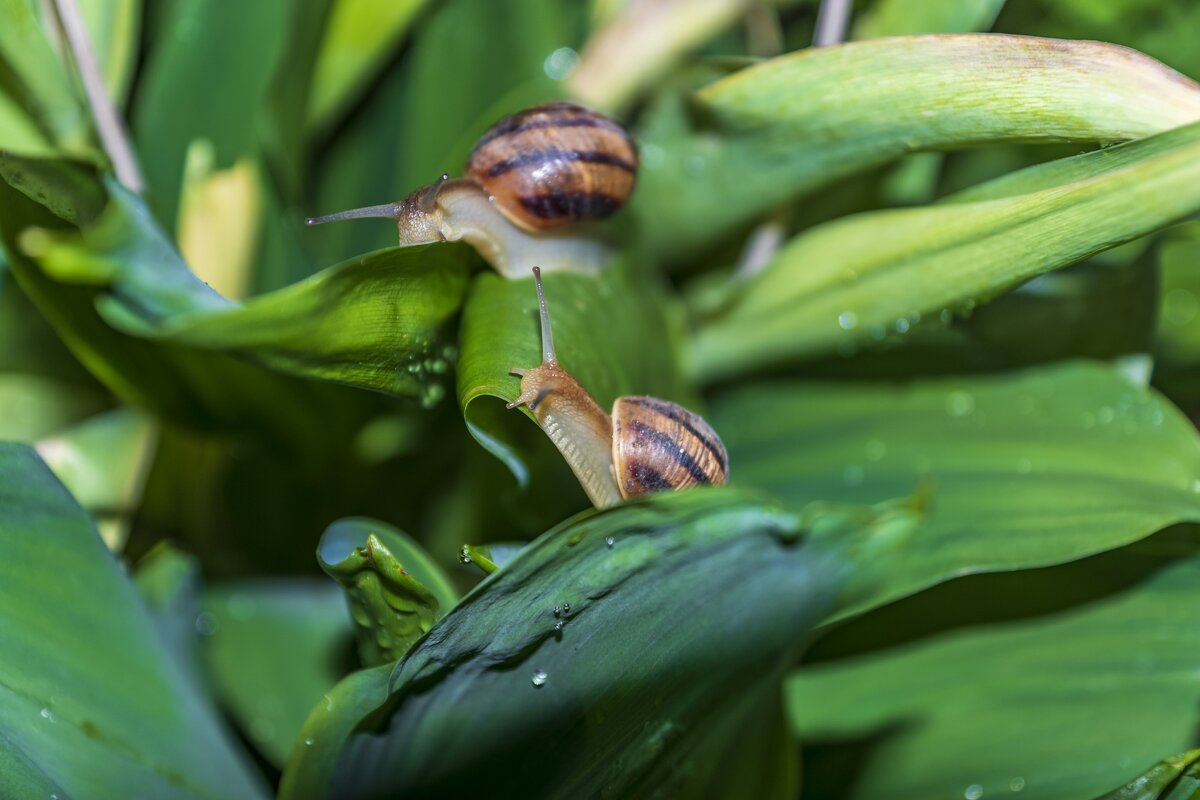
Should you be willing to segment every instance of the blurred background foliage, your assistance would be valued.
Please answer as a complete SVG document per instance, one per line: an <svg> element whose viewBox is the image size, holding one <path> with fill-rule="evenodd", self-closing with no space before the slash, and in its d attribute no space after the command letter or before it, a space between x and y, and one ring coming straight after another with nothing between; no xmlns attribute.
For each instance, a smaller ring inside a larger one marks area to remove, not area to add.
<svg viewBox="0 0 1200 800"><path fill-rule="evenodd" d="M975 108L989 123L905 128L893 88L869 88L892 67L937 72L927 41L840 58L741 68L812 44L820 8L813 0L675 2L520 0L321 0L312 3L78 0L107 89L127 123L145 186L134 193L112 178L51 2L0 0L0 439L30 444L89 514L109 548L135 567L138 602L113 570L55 601L67 606L105 597L158 632L129 634L153 682L174 682L203 723L202 747L170 791L254 796L278 779L294 743L350 730L332 709L378 707L384 672L351 670L405 652L480 576L459 558L461 544L522 543L586 507L586 499L540 431L495 400L515 394L506 368L535 360L529 282L499 279L463 244L394 250L395 228L382 220L304 229L305 216L396 199L463 164L477 137L498 117L541 100L576 97L619 116L641 142L642 186L615 226L625 251L599 283L566 274L549 281L559 345L603 405L619 394L659 394L705 410L728 444L735 483L794 511L817 499L871 506L932 485L933 509L921 533L874 585L837 607L805 616L818 641L785 685L782 719L772 694L734 722L770 725L772 754L726 796L893 797L1093 796L1197 742L1196 529L1200 516L1200 222L1196 222L1200 89L1134 62L1047 60L1047 69L1091 76L1080 88L983 65L966 80L1011 81ZM856 3L847 38L984 31L1112 42L1134 48L1193 78L1200 77L1200 6L1186 0L877 1ZM381 543L366 599L349 604L322 567L351 586L370 533ZM369 622L380 596L410 615L381 649ZM333 776L337 749L296 766L283 787L302 797L308 775ZM434 587L432 602L386 566L393 557ZM40 468L28 453L0 464L6 482ZM104 641L83 634L29 669ZM232 765L228 785L206 785L204 762ZM765 269L754 256L754 243L787 242ZM161 760L178 759L182 743L165 736ZM934 233L914 244L899 233L924 226ZM939 79L910 90L952 95ZM1008 261L974 274L988 252ZM28 610L11 589L6 614Z"/></svg>

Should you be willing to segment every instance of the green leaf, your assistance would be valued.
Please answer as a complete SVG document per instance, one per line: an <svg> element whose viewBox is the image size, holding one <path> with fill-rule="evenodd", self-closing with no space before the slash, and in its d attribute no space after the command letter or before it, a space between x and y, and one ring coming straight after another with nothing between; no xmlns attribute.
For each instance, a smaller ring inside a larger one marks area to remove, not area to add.
<svg viewBox="0 0 1200 800"><path fill-rule="evenodd" d="M1192 750L1162 760L1123 786L1106 793L1094 800L1189 800L1195 797L1195 793L1200 787L1200 750Z"/></svg>
<svg viewBox="0 0 1200 800"><path fill-rule="evenodd" d="M79 4L108 94L118 108L124 105L133 76L135 63L138 55L143 0L82 0Z"/></svg>
<svg viewBox="0 0 1200 800"><path fill-rule="evenodd" d="M1026 169L958 194L935 206L867 213L819 226L791 240L764 270L737 289L728 310L702 328L692 354L698 372L707 379L725 378L777 362L853 344L896 325L898 319L953 311L995 295L1031 277L1068 264L1160 228L1200 209L1200 123L1134 142Z"/></svg>
<svg viewBox="0 0 1200 800"><path fill-rule="evenodd" d="M859 509L810 508L800 515L785 514L725 488L666 494L571 520L546 533L467 596L395 667L389 702L361 723L338 762L331 789L336 796L468 796L487 774L490 792L508 796L575 797L599 794L689 796L731 766L694 749L744 715L755 687L775 687L779 670L793 658L805 635L828 611L848 578L862 580L875 561L892 556L911 531L913 516Z"/></svg>
<svg viewBox="0 0 1200 800"><path fill-rule="evenodd" d="M29 0L1 0L0 17L5 23L0 29L0 64L3 68L4 80L0 95L5 95L24 112L24 118L32 121L46 141L76 155L91 156L91 126L87 112L76 96L71 77L55 52L39 20L34 3ZM30 149L30 131L21 123L23 130L0 126L0 150L17 149L31 154L44 148L37 145ZM9 109L6 116L22 118L15 110Z"/></svg>
<svg viewBox="0 0 1200 800"><path fill-rule="evenodd" d="M716 399L709 419L729 449L732 482L762 490L796 508L816 498L864 504L908 494L923 481L930 485L932 497L928 521L903 558L889 564L887 580L854 611L882 604L955 576L973 572L1017 569L1063 562L1136 541L1178 521L1200 520L1200 437L1192 424L1158 394L1129 383L1110 368L1094 363L1080 362L994 377L933 379L897 385L867 384L775 383L730 391Z"/></svg>
<svg viewBox="0 0 1200 800"><path fill-rule="evenodd" d="M308 105L308 125L316 130L324 128L361 95L367 84L403 39L415 17L426 4L426 0L339 0L333 4L317 53Z"/></svg>
<svg viewBox="0 0 1200 800"><path fill-rule="evenodd" d="M218 697L262 754L275 766L283 765L310 710L340 677L350 630L349 620L339 592L325 581L296 579L270 581L258 579L213 586L204 593L196 628L203 634L202 656Z"/></svg>
<svg viewBox="0 0 1200 800"><path fill-rule="evenodd" d="M647 394L696 406L690 388L679 377L673 350L673 332L662 291L632 259L612 264L600 277L554 272L543 277L558 359L605 410L618 396ZM505 463L523 487L529 483L531 465L538 459L536 447L546 439L525 412L509 411L483 398L490 397L512 402L519 393L519 379L509 374L510 368L536 366L542 359L536 295L533 279L509 280L489 272L476 278L463 312L457 394L468 426L476 440ZM556 453L546 469L570 476L567 466Z"/></svg>
<svg viewBox="0 0 1200 800"><path fill-rule="evenodd" d="M696 121L684 119L666 109L641 133L643 160L634 205L653 251L680 257L701 252L712 241L785 201L858 171L918 150L945 149L989 142L1078 140L1112 142L1149 135L1200 119L1200 86L1140 53L1101 43L993 35L951 35L888 38L806 50L776 58L711 84L695 94Z"/></svg>
<svg viewBox="0 0 1200 800"><path fill-rule="evenodd" d="M6 654L5 676L0 692L0 726L5 774L0 786L45 789L72 797L254 798L265 796L264 787L224 732L200 693L183 675L157 635L152 618L125 573L105 547L83 511L28 446L0 445L0 650Z"/></svg>
<svg viewBox="0 0 1200 800"><path fill-rule="evenodd" d="M1004 5L1004 0L930 0L917 4L907 3L903 0L881 0L870 7L868 11L856 18L854 26L854 39L865 39L916 34L963 33L989 30Z"/></svg>
<svg viewBox="0 0 1200 800"><path fill-rule="evenodd" d="M214 149L217 169L227 169L244 156L257 154L256 135L265 113L267 91L284 51L285 39L294 7L283 0L266 0L242 6L215 4L172 3L165 6L160 30L168 35L155 37L141 74L139 92L132 113L132 126L147 185L147 195L157 220L171 231L175 226L185 158L189 145L198 138L210 141Z"/></svg>
<svg viewBox="0 0 1200 800"><path fill-rule="evenodd" d="M457 600L457 595L445 574L417 542L402 532L380 522L361 518L337 521L326 530L317 548L317 562L327 574L341 584L355 622L361 658L368 666L397 661Z"/></svg>
<svg viewBox="0 0 1200 800"><path fill-rule="evenodd" d="M806 742L871 738L872 744L849 796L859 798L996 797L1019 791L1020 797L1038 800L1094 796L1127 779L1130 771L1194 743L1200 644L1194 620L1200 609L1200 564L1194 528L1092 559L1046 570L967 578L860 619L837 633L842 646L828 645L841 658L826 658L794 672L785 689L794 731Z"/></svg>
<svg viewBox="0 0 1200 800"><path fill-rule="evenodd" d="M284 766L279 792L279 800L327 800L337 757L360 720L387 700L393 664L385 664L350 674L326 693L307 718Z"/></svg>

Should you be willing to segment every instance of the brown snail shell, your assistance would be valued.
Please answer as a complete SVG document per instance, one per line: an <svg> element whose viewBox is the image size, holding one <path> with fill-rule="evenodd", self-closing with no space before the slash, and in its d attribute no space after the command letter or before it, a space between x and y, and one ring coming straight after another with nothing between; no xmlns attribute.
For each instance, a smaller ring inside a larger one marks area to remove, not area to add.
<svg viewBox="0 0 1200 800"><path fill-rule="evenodd" d="M607 218L622 206L633 192L638 162L636 147L624 129L613 120L582 106L567 102L553 102L526 109L496 123L481 138L468 159L466 174L493 197L497 208L515 224L530 230L543 230L577 222Z"/></svg>
<svg viewBox="0 0 1200 800"><path fill-rule="evenodd" d="M611 416L603 410L578 382L558 363L539 268L533 267L540 307L543 359L538 367L510 369L510 373L521 377L520 394L507 408L526 405L540 426L561 453L595 507L610 507L625 499L652 492L683 489L699 485L727 483L729 471L727 453L718 435L702 418L675 403L647 396L622 396L614 402Z"/></svg>
<svg viewBox="0 0 1200 800"><path fill-rule="evenodd" d="M726 483L728 474L728 457L722 442L710 425L699 416L676 403L648 396L623 396L615 400L612 412L612 437L613 463L621 495L625 499L647 493L688 488L693 486Z"/></svg>

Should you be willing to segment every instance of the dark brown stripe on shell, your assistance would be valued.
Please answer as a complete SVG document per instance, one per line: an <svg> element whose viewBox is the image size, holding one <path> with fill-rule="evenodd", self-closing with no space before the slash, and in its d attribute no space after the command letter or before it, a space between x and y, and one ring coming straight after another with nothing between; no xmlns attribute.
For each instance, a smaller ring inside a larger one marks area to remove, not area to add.
<svg viewBox="0 0 1200 800"><path fill-rule="evenodd" d="M564 150L556 148L549 148L541 150L526 152L492 165L487 171L488 177L497 177L515 169L530 165L539 164L554 160L610 165L632 173L636 171L635 165L620 156L601 151Z"/></svg>
<svg viewBox="0 0 1200 800"><path fill-rule="evenodd" d="M631 459L626 461L626 467L630 476L625 481L626 492L630 494L640 486L648 493L666 491L674 488L665 479L659 471L639 459Z"/></svg>
<svg viewBox="0 0 1200 800"><path fill-rule="evenodd" d="M703 431L692 424L691 413L676 404L650 397L642 396L629 396L624 398L624 402L631 403L652 410L669 418L684 428L701 442L714 458L721 466L724 475L728 476L728 457L724 447L714 432Z"/></svg>
<svg viewBox="0 0 1200 800"><path fill-rule="evenodd" d="M552 128L590 127L602 128L615 132L627 138L628 134L619 124L607 118L599 116L580 108L588 116L541 119L526 122L521 115L517 115L494 127L483 135L476 144L474 150L478 150L487 144L499 138L516 135L529 130Z"/></svg>
<svg viewBox="0 0 1200 800"><path fill-rule="evenodd" d="M587 219L600 219L610 215L623 204L619 199L600 193L566 192L553 191L546 194L520 197L519 201L524 210L533 216L543 219L560 219L564 218Z"/></svg>
<svg viewBox="0 0 1200 800"><path fill-rule="evenodd" d="M678 464L686 470L696 483L704 485L711 484L711 479L689 454L685 451L667 434L647 424L637 420L629 422L629 427L635 436L653 439L663 452L669 452L673 453Z"/></svg>

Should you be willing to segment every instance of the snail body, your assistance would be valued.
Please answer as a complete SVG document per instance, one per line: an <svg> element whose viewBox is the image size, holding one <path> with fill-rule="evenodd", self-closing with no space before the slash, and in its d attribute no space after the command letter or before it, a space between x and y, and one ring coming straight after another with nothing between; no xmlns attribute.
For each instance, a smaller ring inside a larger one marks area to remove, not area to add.
<svg viewBox="0 0 1200 800"><path fill-rule="evenodd" d="M542 364L530 369L512 368L510 373L521 377L521 393L507 408L525 405L564 457L595 507L605 508L646 493L728 482L728 457L718 434L702 418L673 402L647 396L623 396L614 401L611 415L605 412L586 391L557 361L539 268L534 268L540 313L543 353Z"/></svg>
<svg viewBox="0 0 1200 800"><path fill-rule="evenodd" d="M606 218L620 208L632 193L636 179L637 153L634 143L616 121L576 104L560 102L534 106L495 123L478 141L467 162L466 177L452 180L446 175L397 202L360 208L305 220L309 226L353 218L384 217L396 220L401 245L463 240L472 245L502 274L512 276L515 264L539 263L548 270L596 271L613 255L603 243L567 228Z"/></svg>

